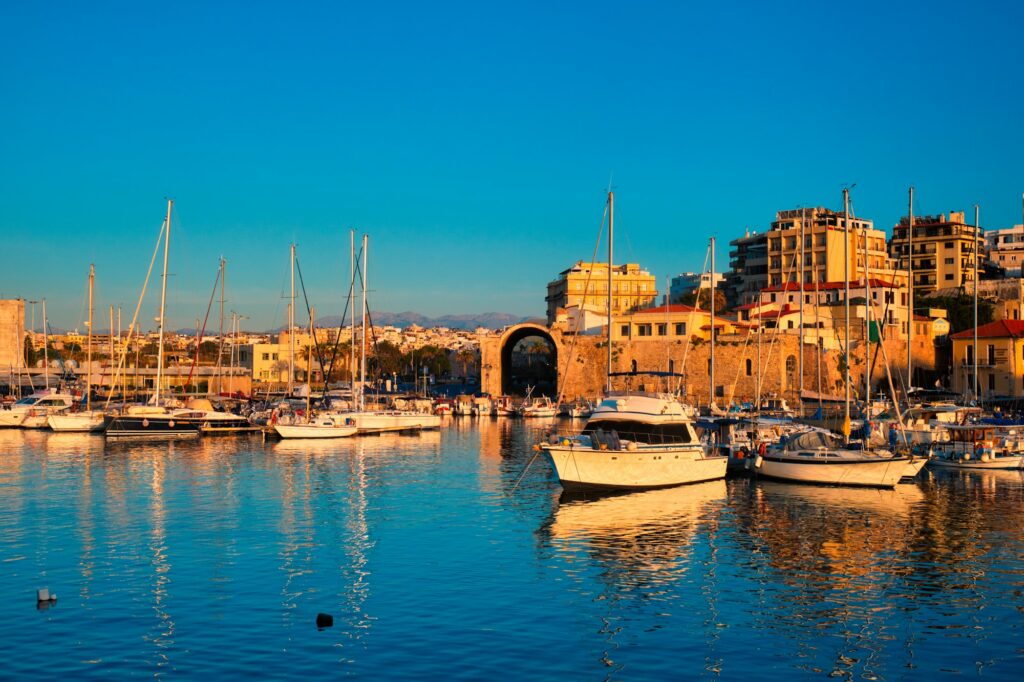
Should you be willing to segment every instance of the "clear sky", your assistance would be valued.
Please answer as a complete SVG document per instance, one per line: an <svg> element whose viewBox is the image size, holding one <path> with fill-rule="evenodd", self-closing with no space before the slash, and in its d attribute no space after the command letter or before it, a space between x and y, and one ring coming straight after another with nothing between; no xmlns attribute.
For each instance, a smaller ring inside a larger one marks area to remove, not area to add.
<svg viewBox="0 0 1024 682"><path fill-rule="evenodd" d="M980 205L983 228L1019 223L1024 182L1024 4L1011 2L831 3L538 2L496 3L37 2L5 0L0 11L0 297L48 298L53 326L81 326L88 263L97 264L97 305L133 308L169 196L176 199L168 318L183 328L204 312L220 254L228 258L228 307L250 317L246 327L273 327L285 320L288 244L294 240L317 314L338 314L347 278L349 227L371 234L369 278L374 309L432 314L495 311L541 316L546 282L576 260L591 257L609 179L617 191L617 254L664 278L702 265L708 236L720 239L718 266L728 267L726 242L748 228L764 230L776 210L807 205L840 206L842 185L855 182L854 210L887 230L904 213L908 185L917 186L916 213L935 213ZM157 297L150 294L144 312L151 321Z"/></svg>

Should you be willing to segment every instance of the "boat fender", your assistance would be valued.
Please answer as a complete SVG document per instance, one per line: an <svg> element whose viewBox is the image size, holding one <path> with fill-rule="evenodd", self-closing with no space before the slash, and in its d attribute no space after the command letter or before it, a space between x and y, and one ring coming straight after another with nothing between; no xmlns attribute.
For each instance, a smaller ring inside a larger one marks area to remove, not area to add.
<svg viewBox="0 0 1024 682"><path fill-rule="evenodd" d="M149 424L149 422L148 418L144 418L142 422L142 426L145 428L148 428Z"/></svg>
<svg viewBox="0 0 1024 682"><path fill-rule="evenodd" d="M175 421L173 420L169 420L168 424L169 428L171 428L173 429L175 425Z"/></svg>
<svg viewBox="0 0 1024 682"><path fill-rule="evenodd" d="M986 462L990 461L991 457L987 452L984 452L980 457L980 461L982 462Z"/></svg>
<svg viewBox="0 0 1024 682"><path fill-rule="evenodd" d="M561 442L561 445L565 446L569 446L571 444L569 439L568 438L564 438Z"/></svg>
<svg viewBox="0 0 1024 682"><path fill-rule="evenodd" d="M971 458L971 454L969 453L964 453L962 459L965 461L969 461Z"/></svg>
<svg viewBox="0 0 1024 682"><path fill-rule="evenodd" d="M629 441L626 446L626 450L631 452L635 452L637 450L637 446L636 442L632 441Z"/></svg>
<svg viewBox="0 0 1024 682"><path fill-rule="evenodd" d="M753 465L755 469L760 469L763 463L763 457L759 454L753 461Z"/></svg>

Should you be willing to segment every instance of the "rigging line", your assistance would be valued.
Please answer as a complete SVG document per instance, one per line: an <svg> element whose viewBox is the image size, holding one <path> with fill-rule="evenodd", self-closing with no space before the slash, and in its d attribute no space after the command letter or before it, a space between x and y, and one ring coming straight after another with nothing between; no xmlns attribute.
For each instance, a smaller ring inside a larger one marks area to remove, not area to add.
<svg viewBox="0 0 1024 682"><path fill-rule="evenodd" d="M198 363L202 341L210 314L212 306L221 277L221 269L219 266L217 272L207 309L196 345L196 351L185 386L187 387L191 385L192 377ZM223 337L220 341L222 348L223 344Z"/></svg>
<svg viewBox="0 0 1024 682"><path fill-rule="evenodd" d="M779 331L781 327L781 316L782 308L780 308L779 314L776 318L776 325L773 331L772 338L768 350L764 365L759 375L759 380L758 385L763 387L770 361L771 354L779 335ZM791 267L795 270L799 252L795 251L791 260ZM786 279L788 273L784 262L782 265L782 279ZM761 395L758 395L756 409L760 411L760 405ZM801 297L803 294L803 282L799 283ZM783 284L783 291L786 291L785 285L789 282Z"/></svg>
<svg viewBox="0 0 1024 682"><path fill-rule="evenodd" d="M741 361L737 366L734 380L730 388L731 393L733 397L733 403L735 403L735 394L741 372L741 368L747 359L746 354L752 334L753 326L749 325L747 328L747 333L740 359Z"/></svg>
<svg viewBox="0 0 1024 682"><path fill-rule="evenodd" d="M325 378L325 389L327 384L329 377L333 370L337 357L340 346L342 331L346 328L345 321L349 311L349 304L354 298L353 293L354 285L354 281L351 281L348 293L342 315L339 321L338 331L333 349L330 363ZM354 345L355 339L350 339L350 345Z"/></svg>
<svg viewBox="0 0 1024 682"><path fill-rule="evenodd" d="M120 376L126 362L133 333L135 332L135 327L153 269L167 225L167 219L163 219L154 250L132 319L127 331L127 337L124 342L120 359L111 386L112 390L108 394L107 400L104 409L108 409L112 398L114 394L113 389L117 384L117 380Z"/></svg>
<svg viewBox="0 0 1024 682"><path fill-rule="evenodd" d="M608 216L608 204L606 200L600 223L598 235L591 261L591 266L595 262L600 248L601 240L603 235L605 222ZM565 375L567 380L579 334L579 330L577 329L572 341L566 361ZM587 277L584 284L584 302L589 289L590 283L593 273L593 266L588 271ZM556 398L556 404L560 404L567 381L563 381ZM608 336L610 337L612 320L608 318L609 332ZM607 292L610 301L613 301L612 292ZM585 312L581 306L580 313ZM609 269L613 264L609 263Z"/></svg>

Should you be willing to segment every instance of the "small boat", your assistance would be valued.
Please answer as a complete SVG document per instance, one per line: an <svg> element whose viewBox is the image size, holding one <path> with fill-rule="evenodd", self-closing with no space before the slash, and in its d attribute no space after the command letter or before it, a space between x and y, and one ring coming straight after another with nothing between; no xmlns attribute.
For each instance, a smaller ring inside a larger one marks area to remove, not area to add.
<svg viewBox="0 0 1024 682"><path fill-rule="evenodd" d="M474 416L490 416L492 408L492 404L491 399L487 396L477 396L473 398L471 406L471 414Z"/></svg>
<svg viewBox="0 0 1024 682"><path fill-rule="evenodd" d="M557 416L557 408L548 396L540 396L542 397L529 399L522 404L518 409L517 414L522 417L527 418L553 417Z"/></svg>
<svg viewBox="0 0 1024 682"><path fill-rule="evenodd" d="M449 415L452 413L453 403L450 399L439 399L435 405L433 410L434 414L441 416Z"/></svg>
<svg viewBox="0 0 1024 682"><path fill-rule="evenodd" d="M759 476L803 483L891 488L910 473L911 456L897 455L883 451L855 450L843 447L840 439L823 430L811 430L797 435L768 449L755 458L755 467Z"/></svg>
<svg viewBox="0 0 1024 682"><path fill-rule="evenodd" d="M104 435L109 439L186 439L200 437L199 422L176 417L174 411L163 406L149 405L129 406L123 413L111 416Z"/></svg>
<svg viewBox="0 0 1024 682"><path fill-rule="evenodd" d="M583 418L589 417L592 413L593 409L591 404L587 401L573 401L575 402L561 404L559 408L559 415L572 419Z"/></svg>
<svg viewBox="0 0 1024 682"><path fill-rule="evenodd" d="M986 425L951 425L946 427L950 434L950 441L934 445L934 457L930 460L934 466L965 469L1024 469L1024 456L1018 448L1010 449L1010 445L1019 445L1014 441L998 438L995 427Z"/></svg>
<svg viewBox="0 0 1024 682"><path fill-rule="evenodd" d="M60 393L51 389L34 393L17 401L7 409L0 410L0 428L29 428L38 429L47 428L49 416L67 412L74 405L75 399L71 394Z"/></svg>
<svg viewBox="0 0 1024 682"><path fill-rule="evenodd" d="M347 437L355 435L358 431L355 425L337 417L328 415L323 415L304 423L300 422L288 424L280 422L274 425L275 432L282 438L289 439L297 438L308 439L322 439Z"/></svg>
<svg viewBox="0 0 1024 682"><path fill-rule="evenodd" d="M492 399L492 410L491 415L498 417L512 417L517 416L517 409L514 400L511 396L497 396Z"/></svg>
<svg viewBox="0 0 1024 682"><path fill-rule="evenodd" d="M389 410L361 411L334 413L329 414L334 419L343 419L345 423L354 424L359 434L380 433L395 431L410 431L428 429L439 429L441 425L441 419L440 415L422 413L411 411Z"/></svg>
<svg viewBox="0 0 1024 682"><path fill-rule="evenodd" d="M50 415L47 421L49 428L55 432L99 432L104 430L107 422L107 415L101 410L86 410L78 412L66 412Z"/></svg>
<svg viewBox="0 0 1024 682"><path fill-rule="evenodd" d="M463 394L457 396L455 399L453 409L453 414L457 416L469 416L472 414L473 404L473 396Z"/></svg>

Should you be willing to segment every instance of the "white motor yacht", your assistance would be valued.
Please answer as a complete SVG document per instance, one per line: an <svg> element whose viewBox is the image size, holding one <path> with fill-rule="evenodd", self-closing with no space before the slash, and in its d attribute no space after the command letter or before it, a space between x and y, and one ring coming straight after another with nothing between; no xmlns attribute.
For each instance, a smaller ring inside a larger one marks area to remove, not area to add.
<svg viewBox="0 0 1024 682"><path fill-rule="evenodd" d="M612 394L596 407L579 436L553 436L540 446L548 456L564 489L634 489L667 487L725 478L728 457L707 454L698 437L688 410L670 394Z"/></svg>
<svg viewBox="0 0 1024 682"><path fill-rule="evenodd" d="M69 410L75 402L74 397L69 394L59 393L51 389L38 392L17 401L7 409L0 410L0 428L33 428L37 429L48 428L47 420L51 415L60 414Z"/></svg>
<svg viewBox="0 0 1024 682"><path fill-rule="evenodd" d="M49 428L56 432L98 432L103 431L107 423L107 415L101 410L87 410L78 412L66 412L50 415L47 421Z"/></svg>

